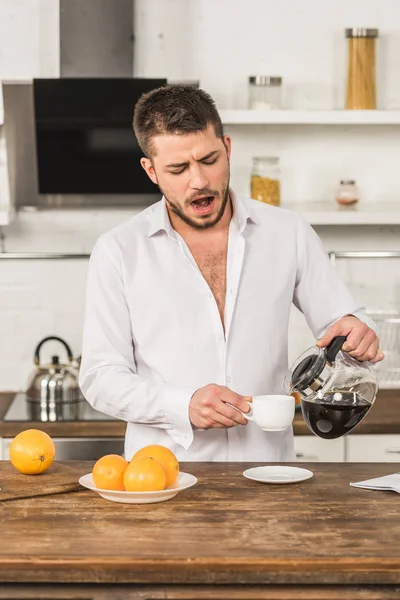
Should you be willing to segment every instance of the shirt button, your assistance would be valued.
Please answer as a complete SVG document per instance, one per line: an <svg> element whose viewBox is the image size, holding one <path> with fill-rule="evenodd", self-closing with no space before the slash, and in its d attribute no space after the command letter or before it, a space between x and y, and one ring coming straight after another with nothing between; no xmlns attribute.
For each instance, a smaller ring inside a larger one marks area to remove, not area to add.
<svg viewBox="0 0 400 600"><path fill-rule="evenodd" d="M211 293L208 294L208 299L210 299L210 301L213 297Z"/></svg>
<svg viewBox="0 0 400 600"><path fill-rule="evenodd" d="M231 384L232 378L228 376L227 378L226 376L226 381L229 385L230 382Z"/></svg>

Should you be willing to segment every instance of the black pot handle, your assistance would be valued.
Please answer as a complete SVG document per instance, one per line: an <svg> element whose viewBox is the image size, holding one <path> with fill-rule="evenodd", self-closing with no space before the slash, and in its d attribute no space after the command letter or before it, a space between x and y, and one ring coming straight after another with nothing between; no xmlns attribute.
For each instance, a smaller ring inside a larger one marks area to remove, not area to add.
<svg viewBox="0 0 400 600"><path fill-rule="evenodd" d="M37 346L35 350L34 357L34 361L36 365L40 365L40 352L42 345L48 341L53 340L57 341L63 344L67 352L69 361L72 362L73 360L73 355L71 349L67 343L62 339L56 336L48 336L41 340Z"/></svg>
<svg viewBox="0 0 400 600"><path fill-rule="evenodd" d="M326 350L326 357L328 361L328 362L333 363L335 360L338 353L341 349L344 343L347 339L347 336L337 336L333 338L333 339L327 347Z"/></svg>

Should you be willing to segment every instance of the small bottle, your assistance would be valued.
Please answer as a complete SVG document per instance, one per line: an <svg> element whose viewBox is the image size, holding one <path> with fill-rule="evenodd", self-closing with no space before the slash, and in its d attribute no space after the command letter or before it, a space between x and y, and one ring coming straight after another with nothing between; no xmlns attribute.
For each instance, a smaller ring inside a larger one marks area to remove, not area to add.
<svg viewBox="0 0 400 600"><path fill-rule="evenodd" d="M280 206L280 179L279 158L275 157L253 157L253 163L251 175L251 196L253 199L277 206Z"/></svg>
<svg viewBox="0 0 400 600"><path fill-rule="evenodd" d="M281 109L282 107L281 95L282 91L282 78L274 76L251 76L249 79L249 109L254 110L264 110Z"/></svg>
<svg viewBox="0 0 400 600"><path fill-rule="evenodd" d="M338 188L336 194L336 201L341 205L351 205L357 203L359 199L359 195L355 180L341 180Z"/></svg>

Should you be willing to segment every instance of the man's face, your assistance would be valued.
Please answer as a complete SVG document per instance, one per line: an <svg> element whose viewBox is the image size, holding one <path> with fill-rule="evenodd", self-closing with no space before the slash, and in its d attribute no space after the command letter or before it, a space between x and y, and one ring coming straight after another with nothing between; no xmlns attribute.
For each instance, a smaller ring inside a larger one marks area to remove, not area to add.
<svg viewBox="0 0 400 600"><path fill-rule="evenodd" d="M142 158L141 163L151 180L159 185L160 189L164 195L169 209L184 222L196 229L204 229L212 227L222 218L229 198L229 172L230 138L224 135L224 142L215 135L214 127L210 125L205 131L181 135L166 134L154 137L152 141L154 150L153 160Z"/></svg>

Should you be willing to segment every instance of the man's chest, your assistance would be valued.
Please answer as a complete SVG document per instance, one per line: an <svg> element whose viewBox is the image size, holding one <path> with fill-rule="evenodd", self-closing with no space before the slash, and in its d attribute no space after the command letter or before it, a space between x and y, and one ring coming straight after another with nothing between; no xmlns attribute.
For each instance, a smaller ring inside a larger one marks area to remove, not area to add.
<svg viewBox="0 0 400 600"><path fill-rule="evenodd" d="M192 251L192 254L202 275L209 285L211 289L218 289L226 283L226 274L227 252L225 247L221 249L213 252L196 251Z"/></svg>
<svg viewBox="0 0 400 600"><path fill-rule="evenodd" d="M193 246L189 248L194 259L201 273L211 290L217 303L222 320L224 312L226 289L227 259L227 243L224 242L211 248L206 248L199 246Z"/></svg>

